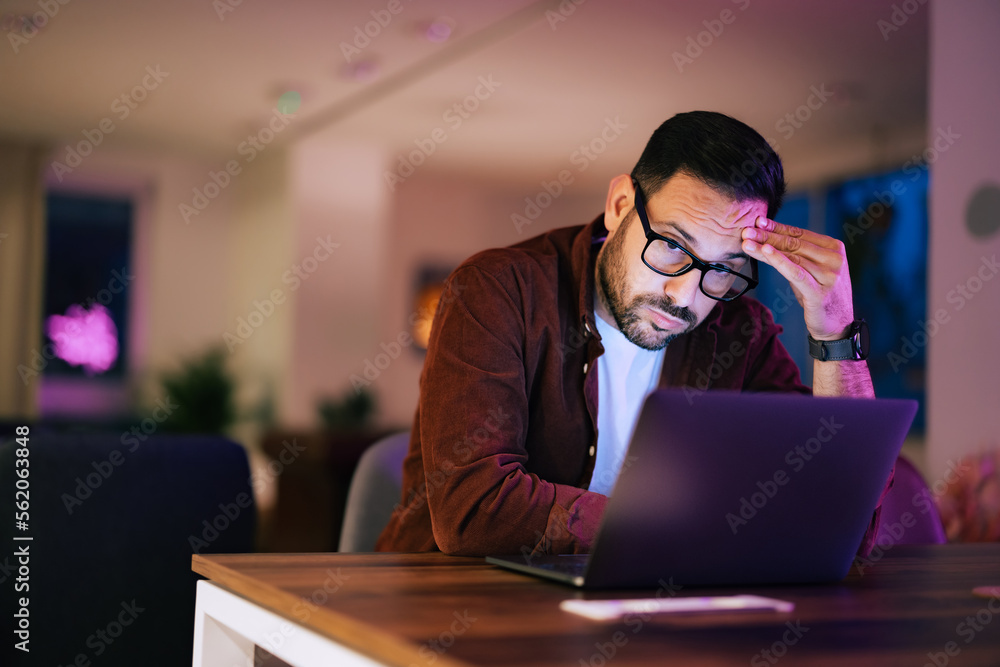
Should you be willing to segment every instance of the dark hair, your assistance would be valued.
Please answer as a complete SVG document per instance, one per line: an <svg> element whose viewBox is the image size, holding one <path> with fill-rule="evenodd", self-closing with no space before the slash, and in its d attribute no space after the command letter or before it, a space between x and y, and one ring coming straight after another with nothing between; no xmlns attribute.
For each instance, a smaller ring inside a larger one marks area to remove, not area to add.
<svg viewBox="0 0 1000 667"><path fill-rule="evenodd" d="M640 184L647 199L657 192L669 178L678 173L684 173L700 180L729 198L737 201L758 200L767 202L769 218L774 218L781 206L786 187L780 158L760 134L742 122L718 112L694 111L676 115L661 124L651 137L631 174Z"/></svg>

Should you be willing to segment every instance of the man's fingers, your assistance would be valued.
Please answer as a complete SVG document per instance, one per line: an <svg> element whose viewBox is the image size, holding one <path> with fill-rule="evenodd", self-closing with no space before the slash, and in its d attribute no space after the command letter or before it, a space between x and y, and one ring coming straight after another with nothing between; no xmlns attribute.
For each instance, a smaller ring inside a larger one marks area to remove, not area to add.
<svg viewBox="0 0 1000 667"><path fill-rule="evenodd" d="M753 257L774 267L777 271L794 285L807 290L815 289L819 283L811 271L819 271L818 266L814 263L800 256L794 256L794 259L770 245L762 245L750 240L744 240L743 249Z"/></svg>
<svg viewBox="0 0 1000 667"><path fill-rule="evenodd" d="M771 245L783 252L801 255L817 263L822 262L831 249L826 247L820 246L807 239L802 235L788 235L756 229L747 228L743 233L743 237L762 245ZM798 228L792 228L800 232L805 231Z"/></svg>
<svg viewBox="0 0 1000 667"><path fill-rule="evenodd" d="M773 254L780 254L789 261L805 269L816 284L824 286L833 286L837 278L837 272L825 263L817 263L807 258L800 254L790 254L777 252ZM765 256L769 258L771 257L765 250Z"/></svg>
<svg viewBox="0 0 1000 667"><path fill-rule="evenodd" d="M827 249L836 249L838 245L837 239L798 227L783 224L761 216L756 219L754 229L763 230L778 236L787 237L800 240Z"/></svg>
<svg viewBox="0 0 1000 667"><path fill-rule="evenodd" d="M774 267L787 280L804 309L807 329L822 336L845 329L848 314L852 318L850 279L846 264L846 249L841 241L806 230L790 227L759 216L753 228L744 228L742 247L747 254Z"/></svg>

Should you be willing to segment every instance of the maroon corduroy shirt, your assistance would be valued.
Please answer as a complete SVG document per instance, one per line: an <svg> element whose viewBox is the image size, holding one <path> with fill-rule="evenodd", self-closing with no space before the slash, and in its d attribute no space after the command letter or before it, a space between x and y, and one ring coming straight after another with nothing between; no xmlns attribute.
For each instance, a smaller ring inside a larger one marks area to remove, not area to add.
<svg viewBox="0 0 1000 667"><path fill-rule="evenodd" d="M587 226L557 229L513 246L485 251L468 259L449 277L435 317L420 383L420 397L404 467L402 499L376 545L377 550L412 552L440 550L455 555L585 553L592 545L608 497L587 490L595 464L598 399L597 358L604 352L594 320L595 258L606 232L602 216ZM667 345L659 387L810 393L800 380L799 370L777 337L781 330L767 308L746 296L729 303L719 302L700 325ZM878 518L877 509L859 552L866 555L874 539Z"/></svg>

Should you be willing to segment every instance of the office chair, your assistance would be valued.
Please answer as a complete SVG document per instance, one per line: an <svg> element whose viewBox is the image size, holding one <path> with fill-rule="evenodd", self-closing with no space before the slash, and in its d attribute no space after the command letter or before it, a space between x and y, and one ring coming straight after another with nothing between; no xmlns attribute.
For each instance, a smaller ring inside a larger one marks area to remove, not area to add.
<svg viewBox="0 0 1000 667"><path fill-rule="evenodd" d="M15 650L9 629L0 652L0 665L173 665L190 664L192 658L196 576L190 571L192 553L252 552L256 519L247 458L242 446L219 437L195 436L134 436L130 434L55 433L33 428L28 440L29 500L27 531L15 530L15 467L20 443L6 438L0 449L0 505L0 541L16 548L26 545L30 554L30 590L22 595L29 597L31 654ZM8 629L19 593L14 593L13 581L7 580L0 605ZM0 578L13 579L18 567L10 548L0 555ZM30 541L13 541L11 533L34 538Z"/></svg>
<svg viewBox="0 0 1000 667"><path fill-rule="evenodd" d="M893 485L882 501L879 527L875 541L875 545L916 544L942 544L947 542L941 518L928 487L920 473L908 460L901 456L896 461ZM907 513L911 517L903 517Z"/></svg>
<svg viewBox="0 0 1000 667"><path fill-rule="evenodd" d="M390 519L394 507L399 503L402 489L402 464L408 450L410 433L406 431L388 436L371 445L360 458L350 484L338 549L341 552L358 552L373 551L378 537Z"/></svg>

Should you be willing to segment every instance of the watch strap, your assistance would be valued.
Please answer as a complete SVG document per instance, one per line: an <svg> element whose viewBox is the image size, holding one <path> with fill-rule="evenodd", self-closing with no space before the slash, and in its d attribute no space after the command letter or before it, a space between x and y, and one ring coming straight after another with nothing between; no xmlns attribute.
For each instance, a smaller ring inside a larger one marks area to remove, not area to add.
<svg viewBox="0 0 1000 667"><path fill-rule="evenodd" d="M856 360L854 335L850 337L834 341L818 341L809 336L809 350L812 357L822 361Z"/></svg>
<svg viewBox="0 0 1000 667"><path fill-rule="evenodd" d="M820 341L808 336L810 355L817 360L824 361L865 360L868 356L868 332L867 325L863 319L855 319L849 330L848 336L842 339L831 341Z"/></svg>

